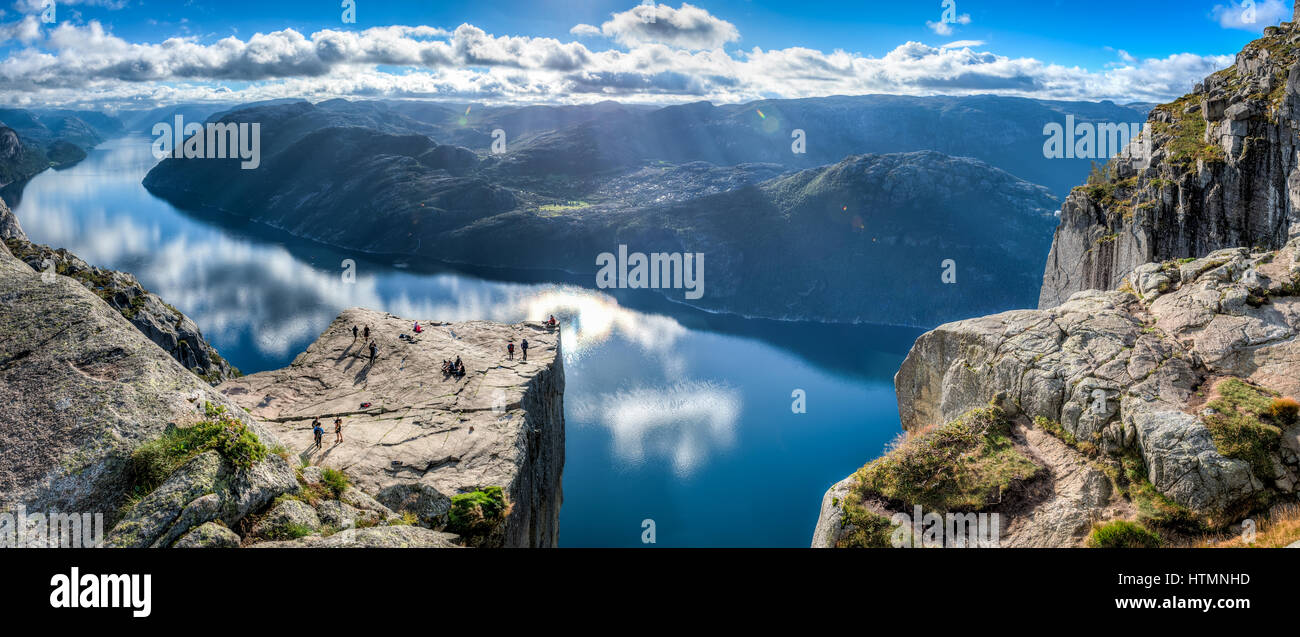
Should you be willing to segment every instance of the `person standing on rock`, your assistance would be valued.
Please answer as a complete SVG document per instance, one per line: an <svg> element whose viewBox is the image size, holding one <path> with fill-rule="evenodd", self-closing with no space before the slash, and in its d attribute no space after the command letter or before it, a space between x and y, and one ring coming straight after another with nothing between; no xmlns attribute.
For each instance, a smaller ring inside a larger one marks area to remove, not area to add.
<svg viewBox="0 0 1300 637"><path fill-rule="evenodd" d="M370 328L367 324L364 328L363 335L366 340L369 340L370 336Z"/></svg>
<svg viewBox="0 0 1300 637"><path fill-rule="evenodd" d="M342 428L343 422L341 417L337 417L334 423L336 436L335 444L341 444L343 441Z"/></svg>
<svg viewBox="0 0 1300 637"><path fill-rule="evenodd" d="M355 324L352 328L353 338L354 336L354 342L358 339L359 331L358 327Z"/></svg>
<svg viewBox="0 0 1300 637"><path fill-rule="evenodd" d="M515 345L512 338L507 345L508 360L514 360L514 355Z"/></svg>
<svg viewBox="0 0 1300 637"><path fill-rule="evenodd" d="M521 341L522 360L527 362L527 353L529 348L529 344L526 338Z"/></svg>
<svg viewBox="0 0 1300 637"><path fill-rule="evenodd" d="M369 349L370 357L370 363L373 364L377 358L378 353L378 349L377 345L374 341L370 341Z"/></svg>
<svg viewBox="0 0 1300 637"><path fill-rule="evenodd" d="M315 443L315 447L318 451L322 448L324 430L320 424L319 419L313 420L313 431Z"/></svg>

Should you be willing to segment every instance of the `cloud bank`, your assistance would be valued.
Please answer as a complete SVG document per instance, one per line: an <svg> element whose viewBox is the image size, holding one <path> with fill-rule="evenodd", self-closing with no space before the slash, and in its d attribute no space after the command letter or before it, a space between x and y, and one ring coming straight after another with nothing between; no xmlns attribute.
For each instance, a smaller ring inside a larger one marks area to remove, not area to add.
<svg viewBox="0 0 1300 637"><path fill-rule="evenodd" d="M881 57L808 47L776 49L740 46L741 36L736 26L686 2L677 7L647 3L613 15L600 26L575 25L570 41L543 37L492 34L469 23L450 28L430 26L388 26L361 30L329 29L307 34L292 29L205 41L195 37L174 37L158 42L129 42L97 22L44 25L32 14L0 25L0 46L10 52L0 63L0 100L12 105L120 105L210 101L250 101L288 97L426 98L497 103L577 103L610 99L664 103L706 100L729 103L776 97L792 98L845 94L959 95L984 93L1066 100L1164 101L1186 92L1194 82L1232 62L1232 57L1183 54L1141 60L1128 55L1100 70L1064 66L1028 57L1013 58L982 50L986 43L971 39L935 46L907 41ZM607 48L592 48L580 40L594 40ZM1267 0L1259 5L1261 21L1265 15Z"/></svg>

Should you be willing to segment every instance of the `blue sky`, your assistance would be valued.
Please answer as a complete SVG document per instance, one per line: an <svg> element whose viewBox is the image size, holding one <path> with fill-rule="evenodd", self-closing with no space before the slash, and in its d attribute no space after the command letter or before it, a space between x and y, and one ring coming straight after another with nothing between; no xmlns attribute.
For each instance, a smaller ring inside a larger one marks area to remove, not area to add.
<svg viewBox="0 0 1300 637"><path fill-rule="evenodd" d="M873 1L703 0L640 6L638 0L420 1L356 0L356 24L344 24L342 0L61 0L53 25L39 21L44 0L15 0L0 14L0 98L12 103L155 102L302 96L408 97L510 102L577 102L612 99L661 103L705 99L716 101L870 92L914 94L991 92L1052 98L1142 101L1172 98L1227 61L1266 26L1291 17L1290 3L1279 0L1239 0L1175 2L951 0L955 22L942 25L943 1ZM378 29L394 25L426 28L399 32ZM274 36L253 43L256 33Z"/></svg>

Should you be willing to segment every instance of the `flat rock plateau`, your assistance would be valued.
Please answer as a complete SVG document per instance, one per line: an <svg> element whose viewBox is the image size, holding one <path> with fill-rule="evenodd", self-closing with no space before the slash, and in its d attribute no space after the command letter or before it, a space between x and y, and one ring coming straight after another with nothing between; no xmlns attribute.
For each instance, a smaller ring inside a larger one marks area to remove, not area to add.
<svg viewBox="0 0 1300 637"><path fill-rule="evenodd" d="M391 508L416 511L423 525L443 526L452 496L493 486L502 487L512 507L505 529L505 546L555 546L557 538L564 453L563 370L558 331L537 323L506 325L487 322L445 323L421 321L422 333L414 333L415 321L369 310L353 309L343 312L318 339L287 368L224 382L217 389L268 427L305 462L344 471L361 488ZM460 357L467 373L462 377L443 375L442 362ZM372 364L364 336L354 337L352 328L370 329L379 353ZM322 449L315 449L311 422L318 417L327 431ZM335 445L334 419L342 418L344 443ZM507 359L506 344L512 339L517 343L515 359ZM518 347L526 339L530 345L527 362Z"/></svg>

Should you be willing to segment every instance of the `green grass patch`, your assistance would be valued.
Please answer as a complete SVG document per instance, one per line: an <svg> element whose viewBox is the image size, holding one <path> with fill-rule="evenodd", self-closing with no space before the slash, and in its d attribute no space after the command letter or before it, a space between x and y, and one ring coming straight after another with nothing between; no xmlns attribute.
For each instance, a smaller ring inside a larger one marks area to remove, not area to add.
<svg viewBox="0 0 1300 637"><path fill-rule="evenodd" d="M323 468L322 475L323 484L333 493L336 498L340 496L349 487L350 482L346 475L341 471L330 468Z"/></svg>
<svg viewBox="0 0 1300 637"><path fill-rule="evenodd" d="M177 469L198 455L211 450L217 451L224 459L237 467L247 469L267 456L268 449L245 424L226 415L225 407L205 403L206 419L192 426L171 428L160 437L145 443L135 450L129 460L136 493L148 493L159 486Z"/></svg>
<svg viewBox="0 0 1300 637"><path fill-rule="evenodd" d="M859 499L875 494L892 501L921 506L936 512L984 510L1014 485L1035 478L1043 469L1016 449L1010 439L1010 426L1000 409L990 407L970 411L952 422L904 442L881 458L865 466L856 473L855 493Z"/></svg>
<svg viewBox="0 0 1300 637"><path fill-rule="evenodd" d="M1087 545L1091 548L1158 548L1162 546L1163 542L1160 536L1137 523L1121 520L1095 525L1087 540Z"/></svg>
<svg viewBox="0 0 1300 637"><path fill-rule="evenodd" d="M449 513L447 530L461 536L471 546L478 546L495 534L502 527L511 507L505 496L502 488L498 486L491 486L475 491L452 496Z"/></svg>
<svg viewBox="0 0 1300 637"><path fill-rule="evenodd" d="M1217 450L1226 457L1248 461L1257 476L1268 479L1273 475L1272 458L1278 451L1281 441L1282 427L1271 411L1276 393L1249 384L1239 379L1229 378L1219 383L1214 391L1218 395L1207 404L1215 413L1205 417L1205 422L1211 433Z"/></svg>
<svg viewBox="0 0 1300 637"><path fill-rule="evenodd" d="M841 528L850 528L836 543L836 548L892 548L891 536L896 526L887 518L856 504L846 501L842 509Z"/></svg>

